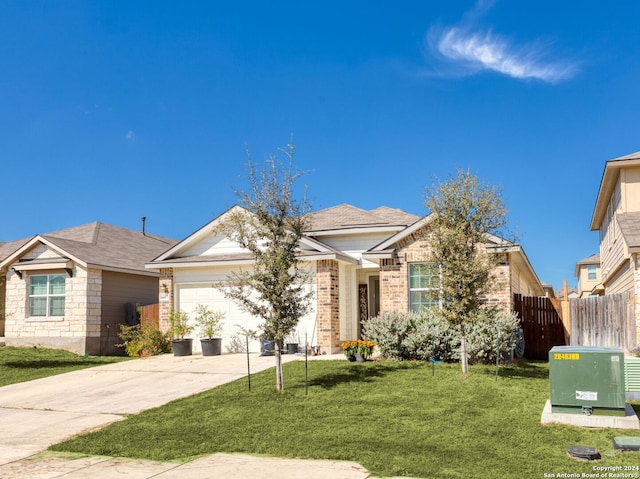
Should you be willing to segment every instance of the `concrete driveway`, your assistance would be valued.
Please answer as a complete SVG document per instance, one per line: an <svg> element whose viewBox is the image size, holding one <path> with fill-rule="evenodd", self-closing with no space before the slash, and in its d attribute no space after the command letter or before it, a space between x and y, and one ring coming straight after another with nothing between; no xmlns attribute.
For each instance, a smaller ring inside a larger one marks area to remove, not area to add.
<svg viewBox="0 0 640 479"><path fill-rule="evenodd" d="M48 446L83 432L89 431L123 419L125 415L132 414L168 403L173 400L195 394L245 376L247 370L246 355L229 355L209 357L198 355L179 357L165 355L133 360L81 370L0 388L0 465L46 450ZM251 373L261 371L274 365L274 358L251 355ZM282 360L289 361L295 357L285 355Z"/></svg>
<svg viewBox="0 0 640 479"><path fill-rule="evenodd" d="M246 376L246 355L238 354L207 357L197 355L182 357L167 355L134 360L82 370L0 388L0 479L26 478L37 479L92 479L122 477L140 479L170 479L174 478L189 479L213 477L235 478L258 477L268 478L285 476L291 479L300 478L364 479L371 476L357 463L334 461L309 461L222 454L216 454L182 464L100 457L86 457L70 459L60 455L36 456L53 444L81 433L97 429L135 413L165 404L176 399L189 396ZM254 354L250 356L252 374L274 366L274 357L260 357ZM301 356L285 356L282 361L301 360ZM337 359L345 356L322 356L315 359Z"/></svg>

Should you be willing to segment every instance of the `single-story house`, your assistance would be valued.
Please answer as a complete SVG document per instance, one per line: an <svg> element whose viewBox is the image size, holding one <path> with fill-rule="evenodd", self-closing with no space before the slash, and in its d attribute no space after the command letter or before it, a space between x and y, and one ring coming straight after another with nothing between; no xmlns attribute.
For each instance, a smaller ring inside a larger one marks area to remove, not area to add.
<svg viewBox="0 0 640 479"><path fill-rule="evenodd" d="M306 337L310 345L319 347L321 352L334 353L340 351L340 341L361 337L361 321L383 312L404 312L420 308L429 302L429 295L424 293L433 282L425 265L429 246L423 231L429 227L430 216L420 217L388 206L366 211L347 203L312 213L309 227L299 245L299 254L308 266L312 280L309 286L316 293L312 311L301 320L292 340L303 343ZM180 310L192 315L197 305L202 304L225 314L222 336L224 345L229 351L241 342L240 328L257 330L261 319L251 317L225 296L218 286L236 269L251 268L252 257L235 243L219 233L216 227L235 206L198 230L147 264L147 268L160 272L160 328L168 328L167 318L171 310ZM487 301L511 311L515 292L527 296L544 296L543 287L521 246L493 236L487 239L486 250L501 255L501 260L495 271L496 283ZM249 348L255 352L260 346L255 341Z"/></svg>
<svg viewBox="0 0 640 479"><path fill-rule="evenodd" d="M0 310L0 336L4 336L6 345L50 347L69 350L81 354L111 354L117 352L115 345L120 342L118 336L120 324L134 324L137 320L136 304L143 305L157 303L159 274L146 268L144 264L175 244L174 240L97 222L6 243L0 243L0 302L4 302L4 311Z"/></svg>

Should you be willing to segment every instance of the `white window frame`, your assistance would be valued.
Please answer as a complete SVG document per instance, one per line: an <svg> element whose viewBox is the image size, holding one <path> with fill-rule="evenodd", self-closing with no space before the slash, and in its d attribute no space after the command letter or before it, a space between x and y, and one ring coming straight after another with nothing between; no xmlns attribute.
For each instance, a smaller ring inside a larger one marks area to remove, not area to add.
<svg viewBox="0 0 640 479"><path fill-rule="evenodd" d="M595 281L598 279L597 266L595 265L587 265L587 280L591 281Z"/></svg>
<svg viewBox="0 0 640 479"><path fill-rule="evenodd" d="M440 298L436 301L432 300L427 301L428 305L422 302L414 301L414 294L418 294L422 293L435 291L440 289L441 275L441 267L436 264L437 263L424 261L422 262L416 262L408 263L407 271L408 289L409 295L408 302L409 302L408 306L409 311L417 312L426 307L442 307L442 302ZM415 277L412 273L413 268L422 265L430 265L434 268L438 268L438 280L437 278L438 285L414 287L412 287L412 277ZM414 304L419 304L423 306L420 309L414 308Z"/></svg>
<svg viewBox="0 0 640 479"><path fill-rule="evenodd" d="M59 318L63 317L65 313L66 291L66 275L59 273L55 274L35 274L29 276L28 295L28 300L29 314L31 318ZM42 294L33 294L32 289L32 284L33 278L39 278L46 277L46 292ZM52 284L52 278L60 277L63 279L64 289L64 293L54 293L51 288ZM45 314L34 314L33 299L45 299ZM52 306L52 299L63 299L63 307L62 314L51 314Z"/></svg>

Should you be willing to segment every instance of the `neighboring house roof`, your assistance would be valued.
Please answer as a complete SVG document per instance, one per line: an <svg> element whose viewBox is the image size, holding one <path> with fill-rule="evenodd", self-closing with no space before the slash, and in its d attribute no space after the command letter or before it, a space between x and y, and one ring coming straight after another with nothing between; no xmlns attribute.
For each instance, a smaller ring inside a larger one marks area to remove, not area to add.
<svg viewBox="0 0 640 479"><path fill-rule="evenodd" d="M32 238L27 238L25 239L17 240L9 242L0 243L0 262L13 253L19 249Z"/></svg>
<svg viewBox="0 0 640 479"><path fill-rule="evenodd" d="M591 222L591 230L596 230L600 229L603 220L605 216L607 207L617 181L621 167L640 166L640 151L632 154L610 160L606 162L597 197Z"/></svg>
<svg viewBox="0 0 640 479"><path fill-rule="evenodd" d="M145 263L177 243L175 240L98 222L78 226L41 235L37 235L30 239L13 242L16 247L8 255L9 248L3 245L1 250L3 253L0 257L0 267L4 267L16 261L36 244L41 243L45 244L86 267L149 274L145 267Z"/></svg>
<svg viewBox="0 0 640 479"><path fill-rule="evenodd" d="M569 298L574 297L579 297L579 291L575 288L568 288L568 296ZM555 292L555 294L556 298L560 299L564 299L564 289L560 289Z"/></svg>
<svg viewBox="0 0 640 479"><path fill-rule="evenodd" d="M547 297L551 298L555 298L555 292L552 285L548 283L544 283L543 281L542 286L542 287Z"/></svg>
<svg viewBox="0 0 640 479"><path fill-rule="evenodd" d="M630 252L635 253L640 252L640 212L632 212L628 213L618 213L616 217L621 233Z"/></svg>

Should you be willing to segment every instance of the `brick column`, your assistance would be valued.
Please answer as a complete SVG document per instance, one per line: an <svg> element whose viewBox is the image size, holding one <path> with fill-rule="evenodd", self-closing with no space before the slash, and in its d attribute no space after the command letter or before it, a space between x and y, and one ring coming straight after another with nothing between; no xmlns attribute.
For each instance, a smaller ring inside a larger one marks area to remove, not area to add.
<svg viewBox="0 0 640 479"><path fill-rule="evenodd" d="M169 322L168 320L170 313L174 308L174 283L173 268L160 268L159 293L159 329L165 333L169 328Z"/></svg>
<svg viewBox="0 0 640 479"><path fill-rule="evenodd" d="M317 325L318 343L322 352L330 353L336 353L340 351L340 328L339 305L339 266L337 261L333 260L320 260L317 264L317 272L316 276L317 286Z"/></svg>

